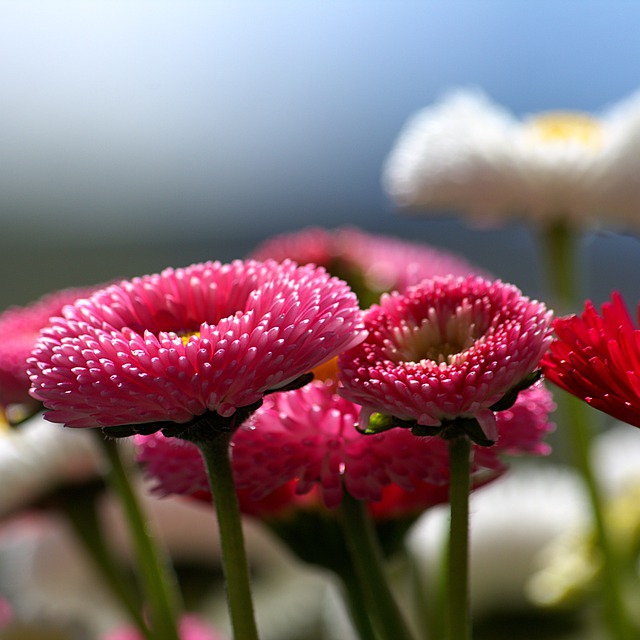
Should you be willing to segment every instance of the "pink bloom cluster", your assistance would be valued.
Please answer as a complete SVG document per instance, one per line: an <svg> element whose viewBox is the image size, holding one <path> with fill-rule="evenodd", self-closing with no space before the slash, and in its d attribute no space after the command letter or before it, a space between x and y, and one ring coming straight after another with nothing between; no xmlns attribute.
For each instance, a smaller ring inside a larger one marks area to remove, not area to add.
<svg viewBox="0 0 640 640"><path fill-rule="evenodd" d="M4 336L0 343L0 408L13 404L20 404L32 401L29 395L29 378L27 374L27 360L39 336L41 329L48 325L50 317L60 314L63 307L79 298L90 294L95 288L74 288L60 291L46 296L31 305L23 307L11 307L0 314L0 335Z"/></svg>
<svg viewBox="0 0 640 640"><path fill-rule="evenodd" d="M248 260L225 264L210 262L134 279L110 286L63 309L63 317L53 319L38 341L28 364L33 396L48 408L47 419L73 427L105 427L169 421L182 424L208 411L230 418L238 408L255 404L268 392L284 387L320 363L355 345L365 337L355 296L346 284L313 265L301 267L290 261L280 263Z"/></svg>
<svg viewBox="0 0 640 640"><path fill-rule="evenodd" d="M434 278L409 289L405 294L383 295L379 306L375 305L364 316L369 338L339 357L340 379L344 386L340 393L346 398L363 406L362 427L367 427L371 415L376 412L429 427L436 427L461 418L475 419L490 442L497 439L496 418L492 407L534 370L551 341L551 314L541 302L528 300L515 286L471 276L467 278Z"/></svg>
<svg viewBox="0 0 640 640"><path fill-rule="evenodd" d="M300 389L271 395L246 424L239 428L232 441L232 457L236 484L240 488L242 509L247 513L266 512L264 501L273 496L271 506L277 513L288 503L293 504L296 495L309 494L317 489L325 506L332 508L340 505L343 489L357 499L387 504L376 509L379 516L395 509L420 510L447 499L449 474L447 445L441 438L417 438L405 429L395 429L374 435L363 435L355 429L360 407L339 396L332 381L315 381ZM489 448L475 447L473 484L481 484L505 470L499 454L544 454L549 451L542 441L551 428L547 414L555 408L549 393L540 383L522 392L513 408L497 416L499 436L496 446ZM138 459L155 482L157 491L162 494L175 493L210 500L206 473L197 448L190 443L155 434L137 437Z"/></svg>
<svg viewBox="0 0 640 640"><path fill-rule="evenodd" d="M286 234L269 239L256 249L252 257L260 260L269 259L282 260L289 258L301 264L314 263L343 278L368 298L378 299L381 293L393 290L401 291L426 279L434 276L479 274L480 270L473 266L460 256L423 244L380 235L370 234L355 228L348 227L332 230L314 227L297 232Z"/></svg>
<svg viewBox="0 0 640 640"><path fill-rule="evenodd" d="M610 302L603 303L600 315L591 301L586 302L582 314L555 319L553 327L557 337L541 362L545 376L552 382L596 408L633 426L640 427L640 330L633 322L622 298L618 293L614 293Z"/></svg>

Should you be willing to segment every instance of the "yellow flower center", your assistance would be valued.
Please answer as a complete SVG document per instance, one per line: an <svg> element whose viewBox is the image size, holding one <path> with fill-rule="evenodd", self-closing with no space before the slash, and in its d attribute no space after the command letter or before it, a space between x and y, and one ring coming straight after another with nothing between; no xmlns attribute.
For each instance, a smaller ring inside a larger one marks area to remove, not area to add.
<svg viewBox="0 0 640 640"><path fill-rule="evenodd" d="M545 143L555 144L560 143L576 143L589 148L595 149L601 146L602 140L602 127L600 121L587 114L576 112L564 112L560 111L543 113L531 118L526 124L526 130L536 139Z"/></svg>
<svg viewBox="0 0 640 640"><path fill-rule="evenodd" d="M338 368L337 364L338 358L335 357L321 364L312 370L315 380L326 381L326 380L337 381L338 372Z"/></svg>
<svg viewBox="0 0 640 640"><path fill-rule="evenodd" d="M200 335L199 331L196 331L192 332L188 332L182 333L182 332L178 334L182 341L183 345L186 345L189 341L191 337L195 336L199 337Z"/></svg>

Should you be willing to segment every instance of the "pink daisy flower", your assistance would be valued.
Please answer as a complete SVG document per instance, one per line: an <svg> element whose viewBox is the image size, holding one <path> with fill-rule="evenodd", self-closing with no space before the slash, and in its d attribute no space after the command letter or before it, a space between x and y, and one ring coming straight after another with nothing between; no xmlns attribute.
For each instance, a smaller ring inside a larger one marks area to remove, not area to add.
<svg viewBox="0 0 640 640"><path fill-rule="evenodd" d="M435 276L480 274L480 270L455 254L422 244L382 235L369 234L356 228L343 228L332 230L313 227L297 232L280 235L266 241L253 252L253 258L261 260L270 258L277 260L291 259L301 264L312 263L325 267L329 272L348 281L364 303L377 302L382 293L394 290L401 291L428 278Z"/></svg>
<svg viewBox="0 0 640 640"><path fill-rule="evenodd" d="M135 435L136 461L143 466L146 475L152 482L151 491L159 496L180 495L207 503L212 503L212 494L203 459L197 446L190 442L179 438L165 437L161 432L148 435ZM298 507L305 501L295 494L295 483L291 482L282 485L277 489L260 500L253 499L249 490L237 490L240 508L243 514L263 518L278 518Z"/></svg>
<svg viewBox="0 0 640 640"><path fill-rule="evenodd" d="M314 266L298 267L294 262L258 262L251 260L225 264L210 262L133 279L106 288L64 309L62 318L52 319L52 326L44 330L28 363L33 395L49 409L45 417L70 427L111 427L125 425L148 433L161 427L173 429L172 436L188 428L191 420L206 413L223 420L225 430L239 422L262 401L263 394L289 386L317 365L360 342L364 336L356 298L346 284ZM130 427L109 434L130 435Z"/></svg>
<svg viewBox="0 0 640 640"><path fill-rule="evenodd" d="M377 508L379 516L393 509L390 495L405 506L395 505L395 512L423 509L447 499L449 473L447 445L441 438L416 438L406 430L396 429L373 435L363 435L355 429L360 407L337 395L335 383L329 381L313 381L301 389L269 396L262 407L233 435L232 456L235 479L241 493L243 512L267 516L264 501L273 496L271 516L285 510L287 500L296 509L309 504L295 504L296 496L311 494L317 489L325 506L332 508L340 505L343 489L358 499L374 502L387 500L388 508ZM541 384L522 392L513 408L498 415L499 442L490 449L478 449L474 462L473 483L477 486L499 476L505 469L499 453L548 453L542 440L552 427L548 420L548 412L554 408L549 393ZM156 483L155 490L162 494L178 493L210 501L206 473L197 448L190 443L156 435L136 437L139 460Z"/></svg>
<svg viewBox="0 0 640 640"><path fill-rule="evenodd" d="M640 330L635 325L620 294L615 292L610 301L602 305L600 315L591 301L586 301L582 314L555 319L553 326L557 337L541 362L545 376L555 384L599 410L636 427L640 427Z"/></svg>
<svg viewBox="0 0 640 640"><path fill-rule="evenodd" d="M479 443L492 444L497 438L495 411L509 407L520 389L530 385L531 375L551 341L551 314L542 303L529 300L514 286L473 276L466 278L435 278L410 289L404 294L383 295L379 306L372 307L364 316L369 335L365 341L339 356L340 380L345 387L339 392L346 398L363 406L360 427L372 432L396 426L411 426L417 435L452 435L447 429L464 427L467 434Z"/></svg>
<svg viewBox="0 0 640 640"><path fill-rule="evenodd" d="M182 617L179 626L179 634L180 640L223 640L223 636L220 633L212 631L208 625L203 622L195 615L186 615ZM124 627L106 634L101 640L143 640L143 637L137 629L130 627Z"/></svg>
<svg viewBox="0 0 640 640"><path fill-rule="evenodd" d="M0 316L0 335L4 336L0 343L0 407L6 407L12 404L26 404L34 402L29 395L30 382L27 373L27 360L39 336L41 329L48 325L51 317L60 314L64 306L96 290L92 288L76 288L63 290L46 296L28 306L22 307L15 306L7 309Z"/></svg>

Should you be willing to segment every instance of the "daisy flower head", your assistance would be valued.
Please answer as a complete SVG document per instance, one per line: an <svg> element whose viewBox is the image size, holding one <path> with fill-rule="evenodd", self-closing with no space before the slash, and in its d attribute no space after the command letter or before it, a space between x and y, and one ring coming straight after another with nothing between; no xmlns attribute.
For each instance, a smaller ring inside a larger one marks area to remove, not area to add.
<svg viewBox="0 0 640 640"><path fill-rule="evenodd" d="M640 427L640 331L634 323L620 293L614 293L610 301L603 303L600 314L590 300L586 301L582 314L558 318L553 323L556 337L541 363L545 375L550 381L599 410L633 426Z"/></svg>
<svg viewBox="0 0 640 640"><path fill-rule="evenodd" d="M33 403L33 399L29 396L30 381L27 372L27 360L39 336L41 329L48 325L50 317L60 314L64 306L93 292L95 288L72 288L59 291L45 296L30 305L22 307L16 306L10 307L0 314L0 334L4 337L0 343L0 408L15 404L26 404Z"/></svg>
<svg viewBox="0 0 640 640"><path fill-rule="evenodd" d="M396 426L411 427L415 435L440 435L451 438L462 425L472 440L480 444L493 444L498 437L495 412L512 406L518 393L535 381L534 371L551 340L551 314L542 303L528 299L513 285L472 276L467 278L434 278L409 289L404 295L396 293L382 296L380 305L374 305L364 316L365 326L369 333L367 340L339 356L339 376L343 386L340 392L344 397L363 406L360 428L369 434Z"/></svg>
<svg viewBox="0 0 640 640"><path fill-rule="evenodd" d="M270 395L250 419L235 432L232 441L232 463L242 511L247 514L269 519L302 509L317 509L321 502L330 509L340 504L344 489L357 499L369 501L373 516L380 520L414 516L428 507L448 500L449 467L447 446L441 438L422 438L418 440L405 430L397 429L371 436L360 433L356 428L361 407L338 395L334 369L333 378L330 373L299 389ZM500 456L527 453L543 455L550 451L543 439L553 427L548 415L555 409L550 392L539 382L520 393L514 407L497 413L498 443L492 448L476 448L472 481L475 488L500 476L506 468ZM178 494L209 502L211 497L206 471L197 447L189 442L156 434L135 437L137 459L153 483L153 491L161 495Z"/></svg>
<svg viewBox="0 0 640 640"><path fill-rule="evenodd" d="M213 499L204 461L197 446L190 442L179 438L165 437L160 431L149 435L136 435L134 439L137 462L141 465L147 478L151 483L150 488L153 494L162 497L173 495L182 496L206 503L211 503ZM291 482L282 486L259 500L253 499L248 490L237 490L240 509L243 514L268 520L282 517L307 502L295 493L295 483Z"/></svg>
<svg viewBox="0 0 640 640"><path fill-rule="evenodd" d="M371 437L359 433L355 427L360 407L337 395L335 382L315 380L300 389L270 395L250 419L235 432L231 446L234 475L243 513L267 518L279 516L292 510L338 507L345 489L356 499L382 503L376 511L378 515L416 512L447 498L449 473L447 447L441 439L421 439L416 447L416 439L405 430L393 430ZM189 442L156 433L148 436L136 436L137 459L154 483L153 490L160 495L179 494L205 501L211 500L205 468L196 446ZM502 463L494 453L477 460L472 481L479 485L499 476L505 470ZM399 499L403 493L411 493L410 497Z"/></svg>
<svg viewBox="0 0 640 640"><path fill-rule="evenodd" d="M635 95L599 116L568 111L542 113L519 119L478 91L459 90L413 116L405 126L385 164L383 182L392 199L403 208L418 210L456 210L482 223L500 221L519 216L545 226L561 220L577 227L596 225L606 217L607 224L614 220L621 226L637 226L637 204L640 199L640 185L636 177L640 169L640 94Z"/></svg>
<svg viewBox="0 0 640 640"><path fill-rule="evenodd" d="M313 263L322 266L334 275L347 281L357 294L363 307L377 301L382 293L397 290L401 291L426 279L435 276L480 274L480 269L472 265L463 258L450 252L423 244L383 235L370 234L354 227L347 227L330 230L315 227L274 237L266 241L255 250L253 257L260 260L267 259L283 260L289 258L301 264Z"/></svg>
<svg viewBox="0 0 640 640"><path fill-rule="evenodd" d="M161 428L178 436L194 426L193 420L207 413L215 428L232 429L260 404L264 394L309 380L306 372L365 338L356 296L343 281L331 277L324 269L309 265L301 267L292 262L257 261L249 260L229 263L209 262L137 278L106 288L70 306L43 331L29 361L32 396L45 404L48 419L72 427L123 427L108 430L109 435L130 435L135 431L149 433Z"/></svg>

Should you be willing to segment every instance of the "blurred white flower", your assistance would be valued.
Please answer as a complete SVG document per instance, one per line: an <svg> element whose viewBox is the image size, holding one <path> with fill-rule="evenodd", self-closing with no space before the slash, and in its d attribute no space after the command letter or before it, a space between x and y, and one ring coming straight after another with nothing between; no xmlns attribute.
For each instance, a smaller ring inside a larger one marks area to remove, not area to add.
<svg viewBox="0 0 640 640"><path fill-rule="evenodd" d="M64 519L51 512L27 512L0 522L0 591L14 607L16 624L78 629L82 637L96 638L126 623L127 619L77 542ZM264 640L294 640L307 634L311 636L320 627L323 595L331 582L324 573L297 563L283 547L256 522L247 521L245 530L248 554L255 573L254 588L256 611ZM215 580L219 558L218 532L213 507L178 498L158 498L138 486L150 526L175 563L196 566L212 572L211 591L199 594L202 598L202 611L222 630L229 624L223 585ZM118 559L126 565L133 562L133 549L120 506L112 496L106 495L101 505L103 525Z"/></svg>
<svg viewBox="0 0 640 640"><path fill-rule="evenodd" d="M383 175L384 186L397 204L410 209L461 212L484 224L520 217L542 224L550 224L558 220L582 227L604 223L621 227L638 227L640 219L640 92L598 116L568 111L549 112L518 119L477 91L460 90L447 96L440 102L417 113L406 124L386 162Z"/></svg>
<svg viewBox="0 0 640 640"><path fill-rule="evenodd" d="M620 494L631 486L637 486L640 482L640 433L638 429L622 422L615 422L612 426L606 429L596 440L594 451L594 465L596 473L600 480L607 497L614 497Z"/></svg>
<svg viewBox="0 0 640 640"><path fill-rule="evenodd" d="M0 518L21 508L26 508L39 498L51 492L61 485L80 482L96 478L102 463L100 453L94 435L86 431L67 429L44 420L41 415L37 415L18 427L0 429Z"/></svg>
<svg viewBox="0 0 640 640"><path fill-rule="evenodd" d="M615 548L630 564L634 564L639 576L638 553L640 538L640 436L637 429L623 423L617 423L596 438L593 454L594 467L604 498L605 519ZM582 601L595 589L601 566L601 558L595 546L595 530L588 521L577 527L570 526L545 546L536 562L538 569L528 582L527 591L532 601L548 607L566 607Z"/></svg>
<svg viewBox="0 0 640 640"><path fill-rule="evenodd" d="M475 615L521 609L531 605L526 592L526 583L537 567L535 562L541 549L568 527L579 526L587 521L589 512L580 479L570 470L548 464L523 464L514 468L502 478L475 492L471 495L470 584L471 601ZM449 517L448 507L429 510L415 526L409 539L409 548L428 584L434 585L441 567L439 556L443 551L448 531Z"/></svg>
<svg viewBox="0 0 640 640"><path fill-rule="evenodd" d="M121 624L125 621L121 612L108 591L101 583L89 561L78 548L63 521L48 514L32 512L3 522L0 528L0 564L3 568L0 577L0 590L13 605L16 624L36 624L62 628L76 628L91 637L97 637L116 623ZM97 607L91 603L101 603Z"/></svg>

